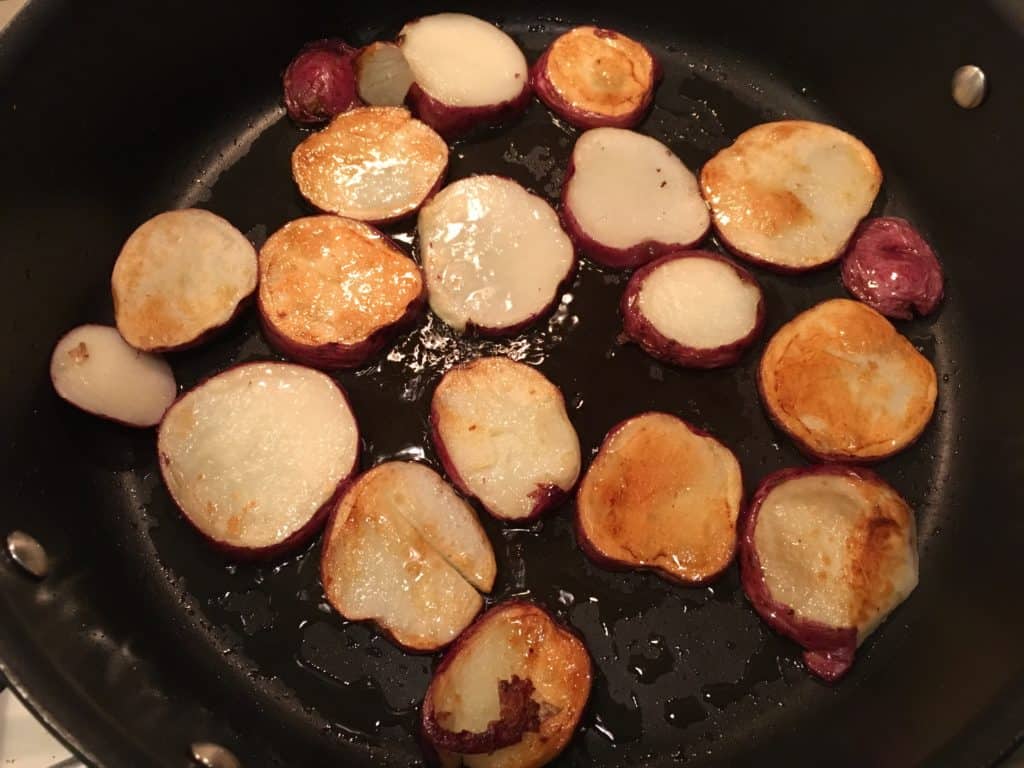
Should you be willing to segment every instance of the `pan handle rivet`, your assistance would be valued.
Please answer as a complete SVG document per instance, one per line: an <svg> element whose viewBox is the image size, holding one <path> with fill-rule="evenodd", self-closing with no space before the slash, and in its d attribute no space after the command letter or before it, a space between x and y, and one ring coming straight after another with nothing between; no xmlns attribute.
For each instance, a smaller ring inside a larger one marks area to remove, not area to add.
<svg viewBox="0 0 1024 768"><path fill-rule="evenodd" d="M207 768L241 768L241 763L231 751L217 744L209 742L194 742L190 747L192 759L198 764Z"/></svg>
<svg viewBox="0 0 1024 768"><path fill-rule="evenodd" d="M8 535L6 541L6 549L12 561L25 571L35 577L41 579L45 577L49 570L49 560L45 550L35 538L21 531L15 530Z"/></svg>
<svg viewBox="0 0 1024 768"><path fill-rule="evenodd" d="M973 109L979 106L984 100L987 93L988 85L987 78L984 72L980 67L973 65L964 65L955 70L952 79L952 96L956 104L965 109Z"/></svg>

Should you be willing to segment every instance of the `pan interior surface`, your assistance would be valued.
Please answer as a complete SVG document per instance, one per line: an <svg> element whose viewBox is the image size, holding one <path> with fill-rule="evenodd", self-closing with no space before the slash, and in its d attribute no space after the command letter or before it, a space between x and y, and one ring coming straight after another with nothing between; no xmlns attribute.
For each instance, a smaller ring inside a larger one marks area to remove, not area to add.
<svg viewBox="0 0 1024 768"><path fill-rule="evenodd" d="M198 205L227 218L258 246L283 223L310 213L290 178L290 152L307 134L282 115L279 75L305 40L341 35L354 45L393 37L404 21L432 9L402 4L362 11L313 2L300 9L256 1L242 11L185 2L153 13L123 2L92 10L38 0L17 22L0 50L0 134L20 143L7 168L0 214L10 245L6 285L5 463L10 499L0 529L27 529L49 547L54 574L37 585L0 566L0 667L35 708L85 757L102 765L182 765L190 742L211 739L231 748L246 765L419 765L418 708L437 657L403 653L370 627L342 620L327 605L318 580L319 540L298 556L266 566L228 564L198 538L174 507L159 478L153 435L100 423L59 401L45 378L49 349L62 331L81 322L111 322L108 274L121 242L145 218L167 208ZM499 560L493 600L521 596L536 600L583 633L595 663L595 686L578 733L555 766L736 764L782 758L798 764L905 765L929 759L967 765L994 760L1016 737L1024 627L1011 574L1023 536L1010 478L1022 476L1024 418L1008 384L1024 367L987 324L1021 281L1021 265L1000 263L1015 237L1007 228L1014 158L1008 98L993 92L985 114L958 113L944 90L971 26L989 42L992 75L1011 71L1021 41L989 10L948 12L952 48L910 38L915 16L947 13L931 5L871 3L837 10L798 4L775 14L740 3L673 11L598 3L537 18L484 2L471 11L499 23L533 59L564 28L595 21L647 42L665 70L652 111L638 130L664 142L694 171L744 130L766 120L792 117L833 123L858 135L876 153L887 176L872 215L907 216L932 240L947 272L947 299L937 315L897 326L935 364L940 386L936 415L917 445L877 467L917 511L922 585L863 647L849 679L832 688L808 677L796 647L763 626L742 594L735 564L709 588L683 588L647 574L602 571L575 546L571 503L525 528L481 517ZM617 304L629 276L584 263L549 320L505 341L460 338L431 315L368 366L336 376L348 392L363 435L363 469L390 458L420 460L440 468L428 435L427 406L442 372L480 354L504 354L539 367L563 391L588 464L609 427L644 410L667 410L710 432L738 454L748 492L770 471L806 463L762 413L754 376L764 343L783 322L823 299L845 295L835 267L797 277L754 270L768 302L765 335L737 366L717 371L680 370L658 363L622 340ZM519 121L454 143L449 181L477 173L502 173L555 203L576 132L535 101ZM212 342L169 358L183 389L239 361L275 359L250 309ZM414 219L385 229L415 254ZM970 161L953 150L973 138L983 143ZM853 39L853 29L872 29L875 40ZM114 22L123 36L103 40Z"/></svg>

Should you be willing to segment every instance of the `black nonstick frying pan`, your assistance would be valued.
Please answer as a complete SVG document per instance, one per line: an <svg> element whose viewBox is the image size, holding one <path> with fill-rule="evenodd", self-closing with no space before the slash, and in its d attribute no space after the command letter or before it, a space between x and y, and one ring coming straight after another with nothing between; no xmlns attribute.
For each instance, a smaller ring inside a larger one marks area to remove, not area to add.
<svg viewBox="0 0 1024 768"><path fill-rule="evenodd" d="M921 586L864 647L849 678L830 688L803 671L796 646L768 631L744 600L734 566L712 588L684 589L649 575L603 572L576 549L568 506L526 530L484 522L500 560L495 596L529 595L581 630L597 665L594 693L579 730L558 766L774 765L981 766L1000 760L1024 731L1024 612L1020 601L1024 468L1020 303L1024 274L1020 182L1024 168L1024 8L1015 0L809 2L555 2L531 8L505 0L452 7L430 3L248 2L80 3L34 0L0 38L0 290L3 501L0 534L24 530L44 545L50 575L36 581L0 557L0 672L44 721L90 763L107 766L185 766L193 742L221 744L248 766L418 766L417 709L436 657L405 655L372 630L326 611L317 577L319 544L285 562L265 567L228 565L197 538L179 516L159 481L152 431L131 431L90 418L57 400L46 375L51 346L63 331L83 321L110 322L109 272L120 245L136 225L159 210L194 204L224 215L258 244L280 225L307 212L289 176L289 155L303 134L281 116L279 74L303 41L339 35L356 44L393 36L404 20L437 10L465 10L500 23L534 58L559 29L584 21L618 28L649 43L666 70L654 108L641 130L667 142L692 169L757 121L785 115L825 120L851 130L875 151L887 176L876 211L911 217L934 244L947 270L947 300L935 317L898 326L936 364L940 385L937 414L918 445L877 468L916 508L921 534ZM737 367L710 373L671 369L618 342L621 276L584 265L557 320L502 343L456 340L434 321L402 339L391 356L342 376L365 433L364 467L391 456L435 458L426 435L426 400L445 366L485 351L511 353L539 366L565 393L587 457L610 426L643 409L669 410L713 432L739 454L748 490L767 472L804 461L762 413L752 375L763 341ZM505 174L552 198L574 138L535 103L521 121L455 145L451 178L483 171ZM210 344L171 358L182 386L238 361L271 357L251 311ZM836 268L789 278L757 270L768 300L768 335L796 312L843 291ZM964 63L982 66L992 87L980 109L964 111L950 98L950 76Z"/></svg>

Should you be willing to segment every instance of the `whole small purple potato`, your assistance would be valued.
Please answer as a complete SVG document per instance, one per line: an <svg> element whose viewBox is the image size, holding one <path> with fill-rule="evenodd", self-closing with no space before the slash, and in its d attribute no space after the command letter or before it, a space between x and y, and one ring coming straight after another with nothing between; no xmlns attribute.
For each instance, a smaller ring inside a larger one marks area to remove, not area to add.
<svg viewBox="0 0 1024 768"><path fill-rule="evenodd" d="M943 298L943 271L934 251L917 230L905 219L893 217L880 217L865 222L853 236L842 264L842 277L845 287L857 298L889 318L911 319L915 310L921 316L932 313Z"/></svg>
<svg viewBox="0 0 1024 768"><path fill-rule="evenodd" d="M357 103L358 99L353 59L357 51L339 39L325 39L310 43L303 47L290 63L283 76L284 101L289 116L299 125L314 125L324 123Z"/></svg>

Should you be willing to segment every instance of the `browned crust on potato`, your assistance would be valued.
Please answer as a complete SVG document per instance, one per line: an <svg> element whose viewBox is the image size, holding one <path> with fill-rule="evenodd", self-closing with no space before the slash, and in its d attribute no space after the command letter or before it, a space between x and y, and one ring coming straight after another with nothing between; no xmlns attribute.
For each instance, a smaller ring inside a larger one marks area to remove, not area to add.
<svg viewBox="0 0 1024 768"><path fill-rule="evenodd" d="M320 210L367 222L381 224L396 220L415 211L441 186L448 163L448 147L444 140L426 124L413 118L408 110L402 107L360 107L340 114L324 129L311 135L294 149L291 160L293 177L303 196ZM373 209L359 207L348 193L354 184L374 182L360 181L361 173L357 169L372 169L384 160L404 164L409 178L418 180L418 189L406 202Z"/></svg>
<svg viewBox="0 0 1024 768"><path fill-rule="evenodd" d="M552 87L571 109L613 117L635 114L647 106L656 77L656 68L654 59L642 44L620 33L591 26L582 26L571 30L557 38L548 50L545 76ZM595 76L601 78L599 83L594 81Z"/></svg>
<svg viewBox="0 0 1024 768"><path fill-rule="evenodd" d="M364 341L377 331L400 321L423 292L423 278L416 264L381 233L362 223L334 216L318 216L299 219L288 223L269 238L260 251L260 275L259 298L265 321L273 325L276 331L294 342L312 346L330 344L352 345Z"/></svg>
<svg viewBox="0 0 1024 768"><path fill-rule="evenodd" d="M423 736L434 746L431 736L438 726L445 727L448 714L438 709L438 699L449 667L465 652L470 652L475 642L486 641L484 635L492 622L512 622L519 628L512 641L522 661L519 677L530 682L533 688L531 698L538 703L538 728L525 730L520 741L492 754L496 765L536 768L547 763L560 753L572 737L590 694L592 678L592 663L583 641L569 628L558 623L547 611L527 601L509 600L495 606L478 618L453 644L435 671L425 696L421 716Z"/></svg>
<svg viewBox="0 0 1024 768"><path fill-rule="evenodd" d="M917 438L932 416L937 395L936 374L930 362L880 314L860 302L837 298L817 305L784 325L768 343L758 371L763 402L774 421L812 455L825 459L876 460L903 449ZM906 402L901 414L890 415L879 402L906 394ZM898 366L899 370L881 370L881 365Z"/></svg>
<svg viewBox="0 0 1024 768"><path fill-rule="evenodd" d="M742 499L742 484L739 466L734 456L723 446L670 414L646 413L622 423L610 432L580 485L577 500L577 522L584 550L595 559L619 566L653 569L667 578L686 583L705 583L726 568L734 556L736 545L736 525ZM680 498L711 474L726 476L712 506L698 509L680 506ZM720 462L730 462L732 466L722 469Z"/></svg>

